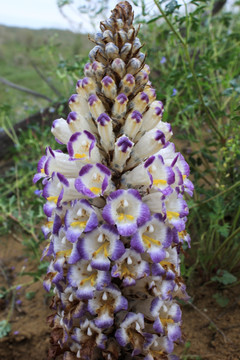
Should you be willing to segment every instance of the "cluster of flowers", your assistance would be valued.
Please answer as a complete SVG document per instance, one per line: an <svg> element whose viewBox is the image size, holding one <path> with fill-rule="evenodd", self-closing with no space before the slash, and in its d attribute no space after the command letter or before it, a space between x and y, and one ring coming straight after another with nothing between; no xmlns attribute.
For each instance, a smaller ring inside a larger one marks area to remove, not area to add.
<svg viewBox="0 0 240 360"><path fill-rule="evenodd" d="M96 45L89 55L91 62L85 66L85 78L77 82L77 94L72 95L69 101L71 111L66 120L58 119L53 122L52 132L58 142L66 145L66 152L49 148L38 164L38 172L34 178L35 182L41 179L44 185L42 194L46 201L43 209L49 221L43 226L44 235L49 242L42 256L50 256L51 260L44 283L47 290L54 286L54 296L52 306L56 313L48 319L53 329L51 358L64 353L64 359L103 359L112 360L133 358L149 360L164 359L176 359L172 354L174 343L180 339L181 310L174 297L187 298L185 287L180 277L179 254L183 242L191 241L185 230L188 209L183 197L185 191L191 195L193 191L193 185L188 179L189 167L183 157L169 141L172 135L171 125L162 121L163 103L156 100L156 95L148 78L150 71L145 62L145 55L140 52L142 46L132 25L133 13L128 2L118 3L110 19L100 24L102 32L96 34L94 41Z"/></svg>

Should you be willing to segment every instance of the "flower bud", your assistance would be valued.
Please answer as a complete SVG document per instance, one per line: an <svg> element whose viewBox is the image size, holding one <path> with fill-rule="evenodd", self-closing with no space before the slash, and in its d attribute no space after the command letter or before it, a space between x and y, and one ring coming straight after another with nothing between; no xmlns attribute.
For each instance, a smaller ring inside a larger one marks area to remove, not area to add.
<svg viewBox="0 0 240 360"><path fill-rule="evenodd" d="M116 141L114 149L114 153L112 163L112 167L118 171L122 171L126 162L126 161L129 157L134 143L130 141L128 137L124 135L123 135Z"/></svg>
<svg viewBox="0 0 240 360"><path fill-rule="evenodd" d="M120 51L120 55L122 59L122 60L126 61L126 60L129 56L131 53L132 49L132 45L129 43L125 43L121 49Z"/></svg>
<svg viewBox="0 0 240 360"><path fill-rule="evenodd" d="M106 151L107 152L112 149L113 149L114 143L114 137L113 130L112 121L109 116L105 113L102 113L97 119L98 130L101 140L101 142L103 146Z"/></svg>
<svg viewBox="0 0 240 360"><path fill-rule="evenodd" d="M97 96L93 94L94 95L90 95L88 99L88 103L91 114L95 120L96 120L101 113L105 112L105 109L101 101Z"/></svg>
<svg viewBox="0 0 240 360"><path fill-rule="evenodd" d="M134 139L136 135L141 127L142 123L142 116L140 112L136 110L133 110L128 116L126 120L122 129L122 132L126 134L129 138Z"/></svg>
<svg viewBox="0 0 240 360"><path fill-rule="evenodd" d="M102 34L103 40L108 43L113 41L113 35L111 31L109 30L105 30Z"/></svg>
<svg viewBox="0 0 240 360"><path fill-rule="evenodd" d="M112 114L113 118L117 120L122 123L123 122L123 118L126 112L128 101L128 100L127 96L123 93L122 93L118 95L113 106L112 110Z"/></svg>
<svg viewBox="0 0 240 360"><path fill-rule="evenodd" d="M87 98L91 95L96 93L97 89L97 87L95 81L91 78L86 77L82 80L81 85L81 86L84 91L86 99Z"/></svg>
<svg viewBox="0 0 240 360"><path fill-rule="evenodd" d="M142 113L143 113L146 108L147 107L149 103L149 99L148 95L144 92L139 92L130 103L130 107L137 110Z"/></svg>
<svg viewBox="0 0 240 360"><path fill-rule="evenodd" d="M163 103L160 101L156 101L152 102L147 112L143 115L143 119L141 131L144 132L149 130L153 128L161 121L163 114L164 110Z"/></svg>
<svg viewBox="0 0 240 360"><path fill-rule="evenodd" d="M80 96L82 95L77 94L73 94L70 98L68 103L71 110L72 111L76 112L76 113L84 116L87 120L90 119L91 119L91 114L90 114L87 101Z"/></svg>
<svg viewBox="0 0 240 360"><path fill-rule="evenodd" d="M97 80L101 79L104 73L105 69L104 65L101 63L97 61L94 61L92 64L92 71L94 75L97 79Z"/></svg>
<svg viewBox="0 0 240 360"><path fill-rule="evenodd" d="M133 74L134 75L140 70L141 66L141 62L137 58L133 58L128 62L127 67L127 73Z"/></svg>
<svg viewBox="0 0 240 360"><path fill-rule="evenodd" d="M101 81L102 86L102 90L106 98L112 99L113 101L117 95L117 88L114 80L109 76L105 76Z"/></svg>
<svg viewBox="0 0 240 360"><path fill-rule="evenodd" d="M91 63L87 63L84 67L84 73L86 77L93 77L94 75L92 69L92 65Z"/></svg>
<svg viewBox="0 0 240 360"><path fill-rule="evenodd" d="M112 60L118 57L119 53L119 49L118 48L114 43L110 42L106 44L105 49L106 54L108 58Z"/></svg>
<svg viewBox="0 0 240 360"><path fill-rule="evenodd" d="M125 67L125 63L121 58L117 58L112 62L111 66L112 70L116 73L122 78L124 75L126 71Z"/></svg>
<svg viewBox="0 0 240 360"><path fill-rule="evenodd" d="M132 93L133 90L135 85L135 79L133 75L131 74L126 74L122 80L121 79L120 86L120 92L125 94L127 96Z"/></svg>

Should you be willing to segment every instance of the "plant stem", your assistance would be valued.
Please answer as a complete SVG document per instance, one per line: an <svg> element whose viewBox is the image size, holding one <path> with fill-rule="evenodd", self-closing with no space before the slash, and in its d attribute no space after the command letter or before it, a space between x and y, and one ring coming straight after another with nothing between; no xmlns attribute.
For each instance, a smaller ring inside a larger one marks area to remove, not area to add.
<svg viewBox="0 0 240 360"><path fill-rule="evenodd" d="M214 115L205 103L204 100L201 87L198 80L196 73L193 66L191 58L189 52L187 43L181 35L175 28L165 13L158 1L159 0L154 0L155 5L156 5L160 12L162 16L165 20L170 28L181 43L183 47L185 55L189 65L194 81L196 85L201 104L206 114L209 121L210 126L213 128L216 133L220 138L220 139L224 139L222 135L214 123L215 118Z"/></svg>
<svg viewBox="0 0 240 360"><path fill-rule="evenodd" d="M213 263L215 259L221 251L226 245L229 241L233 239L240 231L240 227L239 227L227 238L226 238L222 244L215 253L212 258L211 264L212 263Z"/></svg>
<svg viewBox="0 0 240 360"><path fill-rule="evenodd" d="M240 181L237 182L233 185L227 189L215 195L210 198L203 201L197 204L195 204L188 209L192 209L194 208L202 205L208 203L208 202L213 200L218 197L232 190L240 185Z"/></svg>

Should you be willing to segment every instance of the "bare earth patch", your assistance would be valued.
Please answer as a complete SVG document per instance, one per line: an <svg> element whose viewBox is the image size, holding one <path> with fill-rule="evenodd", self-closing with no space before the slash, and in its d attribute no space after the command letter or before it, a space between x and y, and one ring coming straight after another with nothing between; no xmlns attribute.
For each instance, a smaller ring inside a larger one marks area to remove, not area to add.
<svg viewBox="0 0 240 360"><path fill-rule="evenodd" d="M194 297L193 303L198 310L189 305L183 306L183 327L182 327L184 343L176 347L176 354L181 355L181 359L186 360L196 359L199 360L240 360L240 338L239 334L240 328L240 286L235 286L224 290L224 295L229 299L229 303L226 307L222 308L218 305L212 296L219 290L213 284L205 286L193 287L188 289L189 294ZM49 330L46 321L46 317L50 315L49 304L50 301L42 287L42 283L39 281L25 288L24 287L16 291L16 296L14 310L11 319L11 332L5 337L0 340L0 360L46 360L49 340ZM0 284L6 288L31 281L31 277L25 276L16 278L15 274L19 273L25 267L24 272L34 271L35 265L26 258L23 245L13 237L11 235L0 238ZM6 299L0 299L0 321L6 319L11 305L11 296ZM26 299L26 293L35 291L35 296L30 300ZM214 324L202 315L205 314ZM21 300L20 304L16 303L17 300Z"/></svg>

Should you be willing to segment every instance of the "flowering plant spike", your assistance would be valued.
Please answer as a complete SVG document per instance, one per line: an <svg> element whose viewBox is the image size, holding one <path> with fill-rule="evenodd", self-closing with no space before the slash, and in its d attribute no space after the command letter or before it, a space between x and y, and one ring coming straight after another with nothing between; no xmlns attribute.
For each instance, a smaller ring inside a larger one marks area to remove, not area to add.
<svg viewBox="0 0 240 360"><path fill-rule="evenodd" d="M64 360L102 360L133 359L138 360L177 359L172 353L175 342L181 341L181 310L175 298L188 298L180 274L179 255L183 241L189 244L190 238L184 229L189 209L183 197L185 191L192 196L193 186L188 177L190 168L181 154L175 151L174 143L169 142L172 135L171 125L162 121L163 105L161 101L156 100L156 94L149 80L150 69L145 60L137 30L132 26L133 14L131 5L127 2L120 2L114 9L110 18L100 23L100 30L92 40L96 44L89 54L90 62L85 65L85 77L77 82L76 93L69 98L69 106L71 111L66 119L58 119L53 122L52 132L58 143L65 145L65 151L54 150L47 146L46 154L40 159L34 181L41 179L44 186L42 195L46 200L44 211L47 217L43 232L48 242L42 257L49 256L51 260L44 283L47 292L53 287L54 295L51 306L55 313L48 318L52 331L49 359L54 359L60 355Z"/></svg>

